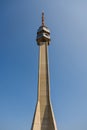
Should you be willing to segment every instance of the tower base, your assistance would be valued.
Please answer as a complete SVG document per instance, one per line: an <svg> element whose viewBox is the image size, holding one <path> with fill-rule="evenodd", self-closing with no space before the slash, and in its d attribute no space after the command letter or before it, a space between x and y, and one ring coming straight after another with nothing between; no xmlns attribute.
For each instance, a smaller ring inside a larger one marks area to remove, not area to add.
<svg viewBox="0 0 87 130"><path fill-rule="evenodd" d="M39 100L36 106L36 109L34 115L32 126L31 130L57 130L57 128L54 116L51 103L50 102L45 106L44 105L42 109L42 106L40 106ZM45 107L45 109L43 108Z"/></svg>

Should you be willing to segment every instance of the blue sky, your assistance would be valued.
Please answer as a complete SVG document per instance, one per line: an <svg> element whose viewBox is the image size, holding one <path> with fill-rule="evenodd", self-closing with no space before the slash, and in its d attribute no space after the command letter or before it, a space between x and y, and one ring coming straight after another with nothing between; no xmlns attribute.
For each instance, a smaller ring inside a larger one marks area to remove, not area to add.
<svg viewBox="0 0 87 130"><path fill-rule="evenodd" d="M39 0L35 1L23 0L4 0L0 2L0 130L29 130L31 127L37 96L38 71L38 47L36 43L36 33L38 28L41 24L41 14L43 9L45 13L45 21L46 25L50 28L51 32L51 43L49 47L49 60L50 76L51 98L57 124L59 130L83 130L81 129L87 130L87 0L49 0L45 1Z"/></svg>

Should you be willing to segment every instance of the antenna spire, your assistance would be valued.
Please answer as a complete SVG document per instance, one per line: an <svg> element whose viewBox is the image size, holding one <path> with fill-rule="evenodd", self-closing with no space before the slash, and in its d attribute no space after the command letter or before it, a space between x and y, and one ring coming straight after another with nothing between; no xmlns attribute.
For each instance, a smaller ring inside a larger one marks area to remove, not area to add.
<svg viewBox="0 0 87 130"><path fill-rule="evenodd" d="M46 25L45 24L44 19L44 10L42 13L42 26Z"/></svg>

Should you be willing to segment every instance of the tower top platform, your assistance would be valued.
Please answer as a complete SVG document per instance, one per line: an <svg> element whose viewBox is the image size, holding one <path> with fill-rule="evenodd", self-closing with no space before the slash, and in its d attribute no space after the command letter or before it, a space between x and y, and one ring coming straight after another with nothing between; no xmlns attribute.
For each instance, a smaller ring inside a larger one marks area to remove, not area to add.
<svg viewBox="0 0 87 130"><path fill-rule="evenodd" d="M44 12L42 12L42 24L37 31L37 35L36 40L38 45L41 45L43 41L44 42L48 42L48 46L50 42L50 31L48 27L46 26L45 25Z"/></svg>

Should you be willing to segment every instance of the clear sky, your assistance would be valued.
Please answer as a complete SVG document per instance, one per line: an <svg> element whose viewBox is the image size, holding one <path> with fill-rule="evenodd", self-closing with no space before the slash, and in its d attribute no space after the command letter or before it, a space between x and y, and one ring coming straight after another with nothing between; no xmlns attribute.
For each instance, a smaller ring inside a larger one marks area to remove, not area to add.
<svg viewBox="0 0 87 130"><path fill-rule="evenodd" d="M41 14L43 9L45 13L45 21L46 25L50 28L51 32L51 43L49 47L49 61L50 77L51 97L53 108L55 115L56 120L59 130L87 130L87 1L85 0L0 0L0 130L30 130L34 113L37 96L38 72L38 47L36 43L36 33L38 28L41 24Z"/></svg>

